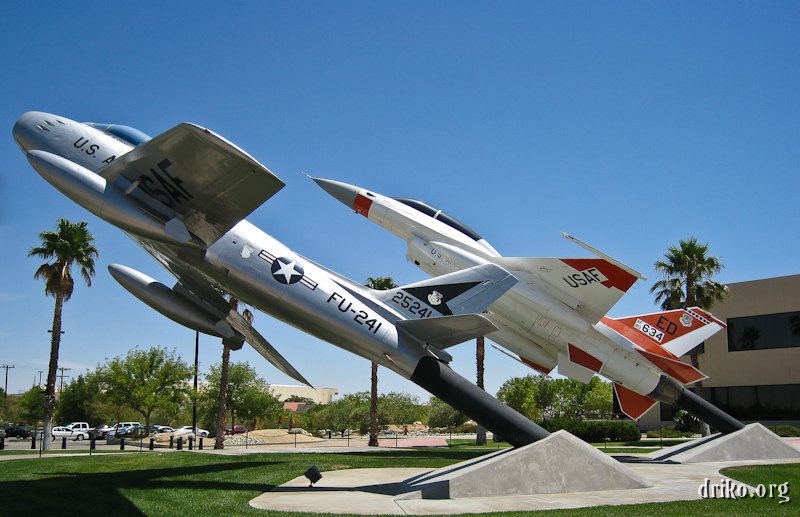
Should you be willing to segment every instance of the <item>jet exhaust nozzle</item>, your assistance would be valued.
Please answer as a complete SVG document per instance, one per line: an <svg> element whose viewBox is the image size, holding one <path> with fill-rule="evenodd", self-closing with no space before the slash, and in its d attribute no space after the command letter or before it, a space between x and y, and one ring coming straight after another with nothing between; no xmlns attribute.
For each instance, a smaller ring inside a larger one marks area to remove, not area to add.
<svg viewBox="0 0 800 517"><path fill-rule="evenodd" d="M718 430L723 434L728 434L744 428L744 424L688 389L671 377L662 374L658 384L649 396L661 402L667 403L689 412Z"/></svg>

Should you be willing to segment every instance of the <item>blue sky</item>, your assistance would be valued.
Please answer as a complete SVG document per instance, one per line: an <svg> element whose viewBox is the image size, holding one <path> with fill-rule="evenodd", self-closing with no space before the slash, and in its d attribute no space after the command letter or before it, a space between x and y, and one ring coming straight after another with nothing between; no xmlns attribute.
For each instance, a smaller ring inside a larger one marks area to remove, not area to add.
<svg viewBox="0 0 800 517"><path fill-rule="evenodd" d="M793 2L254 2L8 2L0 19L0 114L2 170L0 177L0 230L4 238L0 292L0 363L14 364L8 379L9 392L25 391L47 366L53 301L32 276L39 262L25 256L41 230L52 228L58 217L89 221L101 254L92 288L79 285L65 308L61 363L72 377L136 346L167 346L191 361L194 335L144 306L114 282L105 269L110 262L127 264L172 285L173 280L127 237L59 194L31 169L11 138L12 123L26 110L48 111L78 120L127 124L154 136L184 120L209 127L246 150L284 180L287 186L248 219L302 254L361 282L368 276L390 275L403 284L426 276L405 261L404 243L340 205L300 173L349 182L384 194L420 198L469 224L506 256L586 256L558 234L565 230L651 277L636 285L612 311L613 316L652 312L652 265L670 245L691 235L708 242L727 267L718 279L731 282L799 273L798 203L800 156L800 4ZM343 393L369 389L369 363L259 313L255 325L314 385L336 387ZM493 393L509 377L530 372L492 349L487 355L487 389ZM232 356L251 363L269 383L292 382L248 349ZM422 389L384 369L379 389L406 391L427 399ZM474 345L456 347L454 369L474 378ZM221 347L216 339L201 337L201 371L220 360Z"/></svg>

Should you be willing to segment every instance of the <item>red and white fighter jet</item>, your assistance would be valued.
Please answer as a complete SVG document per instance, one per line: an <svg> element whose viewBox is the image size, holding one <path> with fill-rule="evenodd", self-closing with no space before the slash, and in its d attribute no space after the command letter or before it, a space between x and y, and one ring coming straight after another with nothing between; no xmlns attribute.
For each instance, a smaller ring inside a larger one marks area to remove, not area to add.
<svg viewBox="0 0 800 517"><path fill-rule="evenodd" d="M724 323L699 308L682 309L616 319L605 315L638 279L646 279L640 273L569 235L564 236L592 254L593 258L536 258L504 257L474 231L447 214L422 202L406 198L391 198L348 184L327 179L311 178L324 190L351 209L403 239L407 245L407 259L429 274L438 276L486 263L498 264L516 276L519 282L488 308L486 315L499 329L491 338L525 364L546 375L557 366L560 374L587 383L596 372L613 382L622 411L636 420L658 401L673 404L689 411L725 433L741 429L741 423L686 389L683 385L707 378L704 374L678 358L724 327Z"/></svg>

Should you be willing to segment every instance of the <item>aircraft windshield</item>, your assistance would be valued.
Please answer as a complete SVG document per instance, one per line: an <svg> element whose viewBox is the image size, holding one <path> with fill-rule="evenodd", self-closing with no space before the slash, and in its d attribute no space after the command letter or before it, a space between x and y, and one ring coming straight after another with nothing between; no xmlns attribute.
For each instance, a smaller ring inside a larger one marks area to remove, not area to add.
<svg viewBox="0 0 800 517"><path fill-rule="evenodd" d="M464 224L440 210L433 207L421 201L407 198L393 198L396 200L423 213L440 221L457 230L476 241L480 241L482 238L479 234Z"/></svg>
<svg viewBox="0 0 800 517"><path fill-rule="evenodd" d="M151 137L139 130L129 126L111 124L85 123L90 126L108 133L134 146L137 146L148 141Z"/></svg>

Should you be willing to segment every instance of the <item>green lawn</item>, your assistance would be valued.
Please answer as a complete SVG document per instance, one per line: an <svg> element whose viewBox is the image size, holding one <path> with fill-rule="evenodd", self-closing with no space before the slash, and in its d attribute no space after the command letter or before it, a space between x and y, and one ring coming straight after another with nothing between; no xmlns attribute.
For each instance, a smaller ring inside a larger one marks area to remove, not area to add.
<svg viewBox="0 0 800 517"><path fill-rule="evenodd" d="M440 467L472 457L485 451L465 451L449 449L421 449L412 451L393 451L357 454L262 454L234 457L189 453L152 453L72 457L66 458L49 457L0 462L0 515L42 515L55 512L73 515L142 515L196 517L212 515L266 514L248 507L250 499L301 474L312 464L324 471L351 468L387 467ZM780 506L775 499L748 499L744 500L713 500L587 509L565 513L571 515L712 515L798 515L796 501ZM800 465L773 466L731 469L729 475L751 484L788 482L795 491L800 485Z"/></svg>

